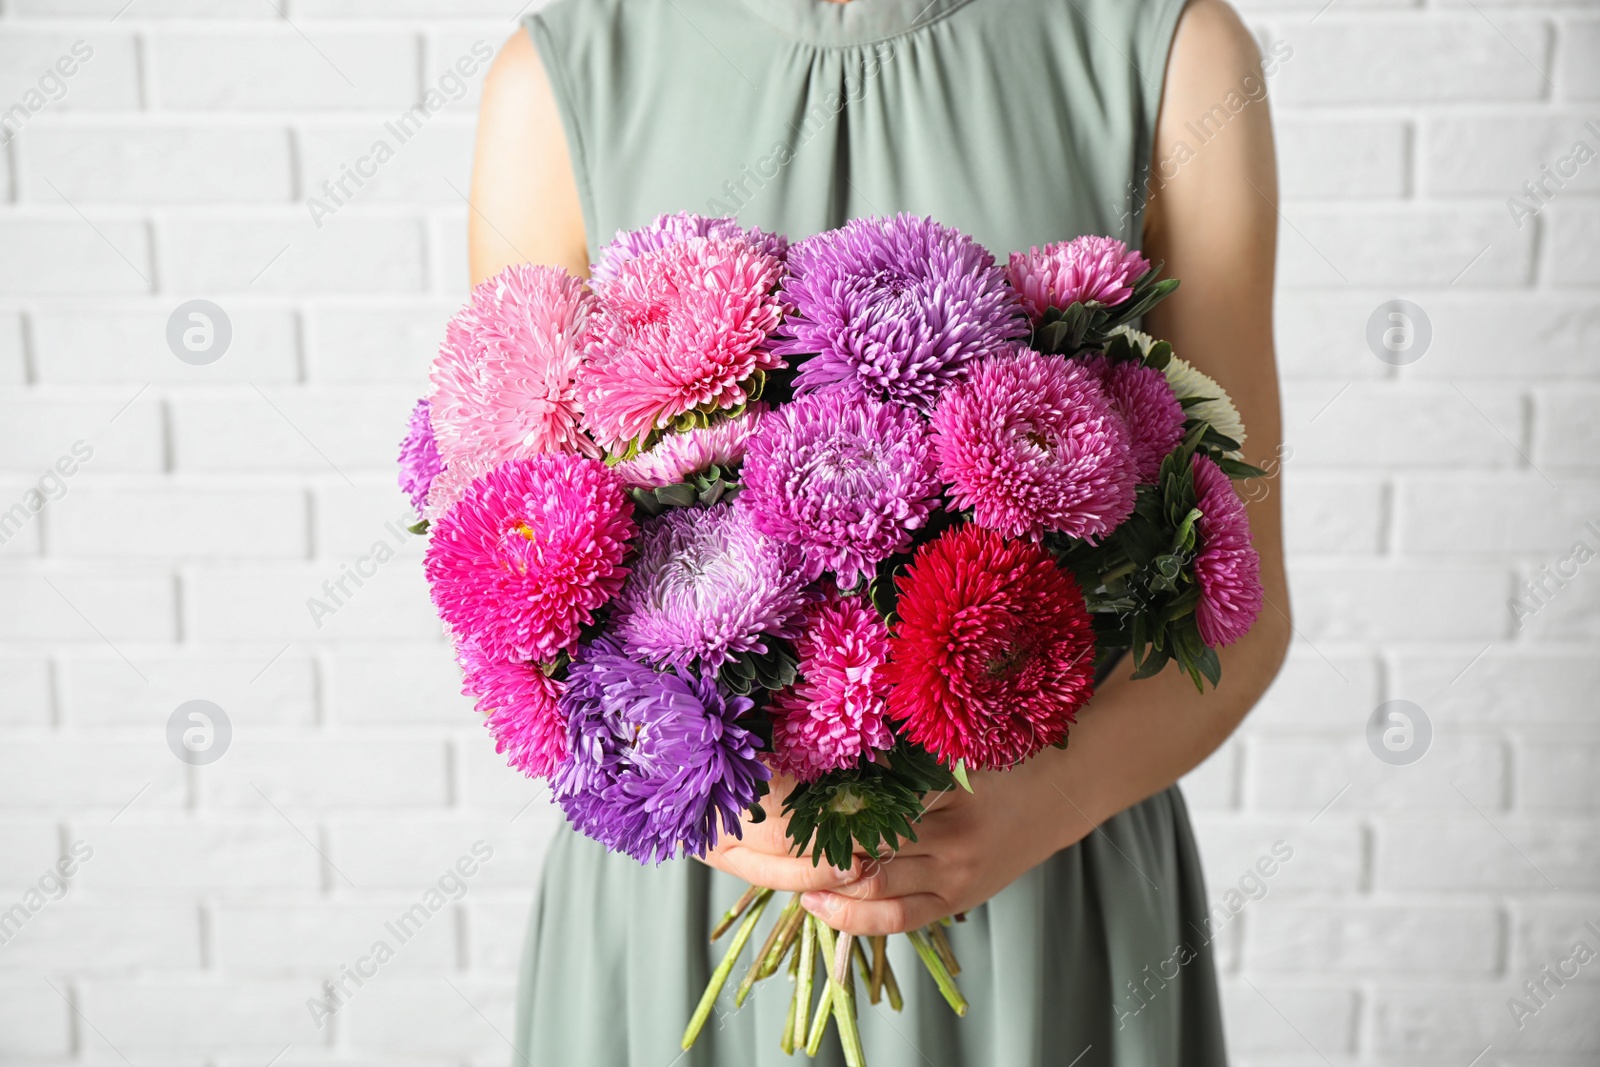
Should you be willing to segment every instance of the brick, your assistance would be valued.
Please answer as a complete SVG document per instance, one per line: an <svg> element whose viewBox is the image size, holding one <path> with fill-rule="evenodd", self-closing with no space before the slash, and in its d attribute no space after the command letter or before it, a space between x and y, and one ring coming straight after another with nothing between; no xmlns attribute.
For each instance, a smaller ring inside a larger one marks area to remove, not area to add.
<svg viewBox="0 0 1600 1067"><path fill-rule="evenodd" d="M468 297L471 272L467 255L468 244L467 211L463 205L460 209L448 208L436 214L433 226L432 247L435 251L432 276L435 288L463 304Z"/></svg>
<svg viewBox="0 0 1600 1067"><path fill-rule="evenodd" d="M34 560L43 552L43 532L45 523L39 515L52 504L44 494L45 490L57 491L56 481L48 478L43 489L35 482L15 476L0 477L0 537L0 559L17 560ZM13 508L20 503L20 510Z"/></svg>
<svg viewBox="0 0 1600 1067"><path fill-rule="evenodd" d="M1565 554L1577 540L1587 538L1593 549L1600 552L1600 533L1586 531L1587 522L1600 519L1600 482L1567 478L1559 490L1532 472L1497 475L1418 475L1401 477L1397 494L1398 540L1400 551L1407 554L1454 555Z"/></svg>
<svg viewBox="0 0 1600 1067"><path fill-rule="evenodd" d="M1513 625L1536 640L1593 639L1600 636L1600 568L1591 557L1588 563L1580 566L1563 552L1562 558L1547 561L1546 568L1524 567L1519 570L1518 579L1539 583L1545 591L1539 600L1529 597L1519 583L1516 602L1508 601L1507 614L1514 617ZM1562 584L1544 577L1564 570L1570 573L1577 566L1576 575ZM1595 539L1589 538L1592 552Z"/></svg>
<svg viewBox="0 0 1600 1067"><path fill-rule="evenodd" d="M1542 818L1537 820L1507 817L1478 804L1482 817L1463 799L1460 814L1451 819L1390 819L1377 827L1374 884L1378 889L1404 892L1435 891L1456 893L1480 891L1545 893L1592 891L1600 887L1600 859L1590 847L1597 824L1573 819ZM1458 783L1472 796L1471 783Z"/></svg>
<svg viewBox="0 0 1600 1067"><path fill-rule="evenodd" d="M308 377L315 382L379 382L409 385L419 396L427 390L428 370L442 340L445 324L457 307L448 303L429 304L419 307L409 300L405 306L328 305L315 308L308 318Z"/></svg>
<svg viewBox="0 0 1600 1067"><path fill-rule="evenodd" d="M1462 809L1464 803L1454 790L1441 786L1441 779L1458 782L1482 809L1492 812L1503 807L1507 796L1507 755L1500 741L1467 735L1435 735L1423 758L1427 765L1394 766L1380 761L1367 746L1364 718L1342 735L1330 737L1262 737L1252 739L1246 791L1250 804L1271 810L1302 809L1313 815L1348 786L1339 803L1355 810L1442 808Z"/></svg>
<svg viewBox="0 0 1600 1067"><path fill-rule="evenodd" d="M1591 60L1600 50L1600 20L1589 18L1567 20L1562 27L1559 65L1561 96L1571 100L1600 100L1600 72Z"/></svg>
<svg viewBox="0 0 1600 1067"><path fill-rule="evenodd" d="M272 811L255 820L152 821L138 804L117 822L114 834L93 827L95 854L93 861L94 892L159 890L166 895L178 890L186 895L207 891L317 890L324 884L323 862L317 850L326 851L315 824L303 817L293 825Z"/></svg>
<svg viewBox="0 0 1600 1067"><path fill-rule="evenodd" d="M1505 600L1510 591L1510 573L1498 568L1416 563L1375 565L1356 562L1334 565L1304 562L1291 570L1292 602L1296 628L1301 639L1315 642L1347 640L1447 640L1487 642L1508 634L1510 622Z"/></svg>
<svg viewBox="0 0 1600 1067"><path fill-rule="evenodd" d="M1413 1056L1420 1054L1474 1056L1493 1043L1497 1057L1515 1053L1593 1053L1600 1049L1600 1037L1592 1023L1600 1011L1600 988L1567 986L1534 1016L1524 1018L1520 1030L1507 1004L1511 997L1527 997L1519 987L1508 982L1494 984L1410 986L1380 986L1373 991L1371 1042L1378 1055Z"/></svg>
<svg viewBox="0 0 1600 1067"><path fill-rule="evenodd" d="M1594 159L1583 165L1574 158L1566 168L1558 167L1580 141L1587 143L1591 153L1600 148L1600 136L1585 127L1588 115L1576 111L1553 114L1542 112L1496 115L1441 115L1424 124L1421 148L1424 190L1431 195L1485 195L1499 199L1514 198L1537 211L1552 192L1558 201L1577 193L1600 191L1600 167ZM1533 196L1522 188L1529 181L1536 185L1549 174L1555 175L1543 196ZM1507 209L1509 218L1522 218L1521 225L1528 225L1527 217Z"/></svg>
<svg viewBox="0 0 1600 1067"><path fill-rule="evenodd" d="M327 657L329 721L341 726L374 727L425 725L455 727L475 723L472 701L461 694L461 674L446 643L438 641L427 644L387 644L378 651L332 649Z"/></svg>
<svg viewBox="0 0 1600 1067"><path fill-rule="evenodd" d="M423 239L419 225L406 218L346 217L318 232L305 214L299 212L270 221L190 218L175 218L161 230L163 285L178 291L269 294L282 293L316 294L410 292L424 288Z"/></svg>
<svg viewBox="0 0 1600 1067"><path fill-rule="evenodd" d="M1576 943L1583 940L1593 948L1600 949L1600 941L1589 926L1600 927L1600 899L1591 898L1581 903L1546 904L1530 902L1517 905L1512 923L1512 952L1508 969L1512 977L1525 978L1570 956ZM1600 981L1600 969L1586 966L1579 970L1576 981L1588 983Z"/></svg>
<svg viewBox="0 0 1600 1067"><path fill-rule="evenodd" d="M359 124L311 125L299 131L301 186L307 196L320 198L321 228L336 228L346 205L370 203L461 203L459 194L468 192L475 129L470 121L435 114L425 124L401 126L394 119L370 120ZM321 214L328 207L335 209L332 215Z"/></svg>
<svg viewBox="0 0 1600 1067"><path fill-rule="evenodd" d="M495 12L490 18L474 25L463 22L440 23L427 40L423 68L424 84L439 91L446 99L445 112L465 117L476 115L479 109L484 76L507 37L500 12ZM464 91L458 90L457 85L464 85Z"/></svg>
<svg viewBox="0 0 1600 1067"><path fill-rule="evenodd" d="M185 767L166 747L164 736L150 736L146 744L130 745L126 740L100 740L67 735L43 740L12 740L0 750L0 806L13 810L33 808L51 812L108 809L113 815L136 797L141 809L182 806L186 796Z"/></svg>
<svg viewBox="0 0 1600 1067"><path fill-rule="evenodd" d="M224 18L263 21L276 19L272 11L258 11L250 5L240 5L234 0L139 0L131 5L125 0L13 0L8 9L20 15L45 16L58 19L72 17L106 19L118 16L118 22L176 18Z"/></svg>
<svg viewBox="0 0 1600 1067"><path fill-rule="evenodd" d="M91 394L53 392L41 395L28 390L16 390L0 395L0 465L35 479L65 460L63 471L77 467L74 473L66 476L68 488L82 472L159 472L164 464L161 404L148 393L131 387ZM71 448L80 441L84 447L74 456Z"/></svg>
<svg viewBox="0 0 1600 1067"><path fill-rule="evenodd" d="M31 112L24 124L16 114L5 128L13 134L27 131L43 117L65 111L138 109L140 105L139 73L133 37L108 32L98 26L93 34L24 28L11 24L0 44L0 103L5 115L13 115L12 108L18 105ZM71 49L80 39L83 43L76 56ZM70 76L61 76L66 69L74 70ZM64 84L64 93L57 85Z"/></svg>
<svg viewBox="0 0 1600 1067"><path fill-rule="evenodd" d="M1518 799L1523 807L1533 809L1547 808L1590 811L1600 807L1600 785L1591 772L1600 753L1600 740L1580 741L1571 737L1558 740L1526 741L1516 748Z"/></svg>
<svg viewBox="0 0 1600 1067"><path fill-rule="evenodd" d="M1600 401L1600 385L1585 384L1535 390L1534 399L1536 414L1530 459L1542 469L1549 468L1594 467L1600 464L1595 455L1600 448L1600 422L1593 418L1593 404Z"/></svg>
<svg viewBox="0 0 1600 1067"><path fill-rule="evenodd" d="M520 967L525 935L531 921L529 901L523 896L504 899L471 899L466 904L466 959L469 967L478 972L513 973Z"/></svg>
<svg viewBox="0 0 1600 1067"><path fill-rule="evenodd" d="M17 295L139 294L152 291L152 273L148 233L144 223L128 220L89 217L92 223L74 214L47 218L0 218L0 290Z"/></svg>
<svg viewBox="0 0 1600 1067"><path fill-rule="evenodd" d="M7 815L7 821L0 821L0 885L9 894L13 890L32 885L62 856L57 827L52 822L41 820L21 822Z"/></svg>
<svg viewBox="0 0 1600 1067"><path fill-rule="evenodd" d="M414 1054L505 1054L505 1034L512 1032L515 988L511 981L496 982L479 979L453 979L456 991L439 978L423 980L403 979L371 984L341 1010L338 1017L351 1042L358 1047Z"/></svg>
<svg viewBox="0 0 1600 1067"><path fill-rule="evenodd" d="M1240 776L1241 751L1238 742L1226 742L1180 780L1184 796L1192 809L1230 809L1237 805L1237 783Z"/></svg>
<svg viewBox="0 0 1600 1067"><path fill-rule="evenodd" d="M463 803L478 811L505 811L508 818L520 810L527 809L518 823L539 811L539 816L561 820L562 814L554 808L548 787L542 782L536 782L508 766L506 757L496 752L492 737L482 725L481 717L470 711L458 717L456 724L460 731L453 746L456 764L454 780L458 782Z"/></svg>
<svg viewBox="0 0 1600 1067"><path fill-rule="evenodd" d="M320 980L336 978L342 966L352 966L382 940L395 955L380 970L383 975L454 970L456 958L455 934L458 905L448 905L419 924L415 918L403 926L398 923L419 898L369 894L360 904L222 904L212 911L211 928L217 963L231 973L311 976L307 996L315 993ZM471 880L463 880L466 899L471 899Z"/></svg>
<svg viewBox="0 0 1600 1067"><path fill-rule="evenodd" d="M1354 989L1335 986L1307 986L1244 978L1221 983L1223 1011L1230 1048L1246 1054L1302 1054L1321 1063L1326 1056L1355 1052L1359 1000Z"/></svg>
<svg viewBox="0 0 1600 1067"><path fill-rule="evenodd" d="M537 804L512 821L515 811L500 812L491 817L444 817L422 814L404 818L340 818L331 824L332 860L358 885L369 891L383 887L409 894L423 892L462 857L470 855L473 844L481 840L494 851L491 858L482 862L473 891L523 891L536 884L550 837L560 822L560 814Z"/></svg>
<svg viewBox="0 0 1600 1067"><path fill-rule="evenodd" d="M186 395L173 402L175 466L181 471L297 471L326 475L336 484L349 489L345 478L363 470L383 472L386 483L393 478L399 442L404 435L409 408L416 398L404 392L353 388L340 390L249 390L212 396Z"/></svg>
<svg viewBox="0 0 1600 1067"><path fill-rule="evenodd" d="M392 809L441 806L449 801L445 749L437 740L336 740L301 736L283 740L258 739L237 745L202 781L201 796L207 807L271 810L268 803L289 812L297 809L318 812L333 808L361 808Z"/></svg>
<svg viewBox="0 0 1600 1067"><path fill-rule="evenodd" d="M1277 677L1246 720L1246 732L1325 729L1329 727L1356 728L1379 702L1378 662L1370 655L1324 649L1321 653L1304 643L1292 647Z"/></svg>
<svg viewBox="0 0 1600 1067"><path fill-rule="evenodd" d="M1346 477L1294 472L1292 456L1284 465L1289 471L1284 480L1285 543L1296 558L1314 555L1378 554L1383 548L1387 494L1383 482L1369 476Z"/></svg>
<svg viewBox="0 0 1600 1067"><path fill-rule="evenodd" d="M190 578L185 616L192 634L205 642L223 642L420 640L439 637L440 629L416 558L420 556L420 544L411 556L390 560L359 587L347 580L343 595L336 599L323 588L349 573L343 567L327 563L311 566L262 565L196 570Z"/></svg>
<svg viewBox="0 0 1600 1067"><path fill-rule="evenodd" d="M201 965L199 911L193 905L152 903L84 904L78 898L84 890L74 887L63 900L43 907L0 951L0 970L102 974L147 969L198 969ZM92 883L92 867L81 875Z"/></svg>
<svg viewBox="0 0 1600 1067"><path fill-rule="evenodd" d="M270 31L158 34L150 43L149 63L157 102L166 110L349 110L364 109L403 110L413 102L416 89L417 55L414 38L404 33L318 30L309 39L287 27Z"/></svg>
<svg viewBox="0 0 1600 1067"><path fill-rule="evenodd" d="M1553 205L1540 215L1548 215L1549 248L1543 272L1555 285L1566 287L1579 285L1592 286L1600 282L1600 256L1593 244L1600 239L1600 209L1567 200ZM1592 165L1600 171L1600 162Z"/></svg>
<svg viewBox="0 0 1600 1067"><path fill-rule="evenodd" d="M0 385L8 386L20 384L26 381L29 373L27 356L24 340L22 319L18 314L0 313ZM4 162L0 157L0 165Z"/></svg>
<svg viewBox="0 0 1600 1067"><path fill-rule="evenodd" d="M1427 286L1447 287L1456 282L1465 289L1527 287L1533 279L1533 226L1519 232L1508 225L1503 206L1488 207L1376 206L1363 208L1290 206L1279 229L1279 284L1289 290L1306 287L1365 286L1390 290L1375 294L1371 304Z"/></svg>
<svg viewBox="0 0 1600 1067"><path fill-rule="evenodd" d="M417 520L408 500L391 478L379 485L360 484L354 489L342 483L318 489L314 511L317 521L315 536L318 557L331 560L350 560L373 551L375 542L384 542L392 550L398 541L408 546L426 544L421 535L410 534L406 525Z"/></svg>
<svg viewBox="0 0 1600 1067"><path fill-rule="evenodd" d="M140 678L110 652L68 653L61 667L64 720L75 727L116 727L164 722L181 703L194 698L208 699L222 707L237 729L251 729L309 725L316 719L317 673L312 661L302 650L284 650L281 644L252 652L203 648L184 654L139 656Z"/></svg>
<svg viewBox="0 0 1600 1067"><path fill-rule="evenodd" d="M1465 294L1432 294L1422 299L1434 327L1433 344L1421 360L1400 370L1401 379L1416 378L1441 379L1492 378L1510 381L1543 378L1579 378L1589 374L1589 355L1600 342L1600 309L1593 300L1570 295L1531 294L1514 302L1485 300ZM1514 330L1519 339L1513 351L1507 350L1506 330Z"/></svg>
<svg viewBox="0 0 1600 1067"><path fill-rule="evenodd" d="M1320 199L1397 198L1408 192L1407 158L1410 136L1406 122L1393 120L1330 120L1305 117L1277 122L1274 130L1280 163L1279 182L1284 200Z"/></svg>
<svg viewBox="0 0 1600 1067"><path fill-rule="evenodd" d="M98 645L107 640L120 643L171 640L176 636L176 595L171 578L162 575L51 571L28 574L0 574L0 601L12 605L12 610L0 618L0 640L19 642L57 641Z"/></svg>
<svg viewBox="0 0 1600 1067"><path fill-rule="evenodd" d="M303 558L309 553L307 498L300 490L256 488L246 490L196 486L167 489L119 489L89 485L69 494L53 509L50 542L53 552L76 558L176 558L180 559ZM107 516L116 516L116 536L107 538L104 526Z"/></svg>
<svg viewBox="0 0 1600 1067"><path fill-rule="evenodd" d="M11 654L0 656L0 726L7 727L48 725L52 720L55 702L49 661L45 656L38 654Z"/></svg>
<svg viewBox="0 0 1600 1067"><path fill-rule="evenodd" d="M38 381L67 384L132 383L139 385L152 382L213 384L223 382L288 383L299 377L295 314L285 309L242 307L227 301L220 305L228 318L232 336L227 350L215 363L199 366L181 361L168 346L166 331L169 318L183 301L175 296L154 307L108 311L101 305L43 309L32 317Z"/></svg>
<svg viewBox="0 0 1600 1067"><path fill-rule="evenodd" d="M1294 468L1334 467L1346 472L1352 467L1508 467L1523 463L1526 416L1524 400L1513 391L1431 384L1355 383L1337 387L1328 381L1317 385L1289 384L1285 389L1285 436L1293 451Z"/></svg>
<svg viewBox="0 0 1600 1067"><path fill-rule="evenodd" d="M1246 962L1251 971L1289 971L1313 974L1403 974L1461 977L1494 975L1500 963L1503 921L1498 909L1490 905L1442 906L1435 903L1392 904L1277 901L1252 913L1246 932Z"/></svg>
<svg viewBox="0 0 1600 1067"><path fill-rule="evenodd" d="M83 983L83 1012L95 1022L99 1033L89 1029L84 1038L85 1048L94 1055L115 1058L118 1048L134 1052L164 1050L258 1049L269 1058L288 1042L311 1045L322 1043L304 1005L304 998L314 992L303 981L234 979L224 983L201 977L174 976L161 978L93 980Z"/></svg>
<svg viewBox="0 0 1600 1067"><path fill-rule="evenodd" d="M1355 891L1362 883L1364 875L1364 845L1361 829L1342 813L1353 809L1341 808L1343 797L1313 823L1305 817L1290 818L1198 812L1193 820L1204 860L1209 896L1214 903L1247 877L1258 879L1254 865L1264 857L1271 857L1274 844L1280 841L1293 852L1267 881L1267 896Z"/></svg>
<svg viewBox="0 0 1600 1067"><path fill-rule="evenodd" d="M1436 720L1465 724L1538 723L1586 723L1594 719L1600 686L1600 665L1587 647L1580 651L1550 649L1493 647L1475 660L1470 650L1452 657L1433 653L1416 652L1400 654L1396 659L1394 691L1399 695L1428 700L1428 712Z"/></svg>
<svg viewBox="0 0 1600 1067"><path fill-rule="evenodd" d="M1297 383L1306 380L1331 380L1339 383L1377 379L1387 376L1388 366L1376 358L1366 342L1366 322L1380 301L1365 295L1289 289L1278 294L1275 310L1278 361L1285 380Z"/></svg>
<svg viewBox="0 0 1600 1067"><path fill-rule="evenodd" d="M58 976L47 982L41 975L25 978L0 980L0 1056L12 1063L25 1056L66 1057L72 1050L72 1008L67 998L69 988Z"/></svg>
<svg viewBox="0 0 1600 1067"><path fill-rule="evenodd" d="M382 0L301 0L298 9L301 16L308 18L465 18L502 19L507 15L504 6L492 0L395 0L389 3Z"/></svg>
<svg viewBox="0 0 1600 1067"><path fill-rule="evenodd" d="M1273 92L1279 105L1380 104L1486 101L1539 100L1548 90L1542 71L1549 71L1550 28L1540 19L1498 15L1492 24L1470 12L1450 16L1384 18L1379 33L1371 21L1331 18L1317 25L1297 28L1290 39L1295 52L1274 81Z"/></svg>
<svg viewBox="0 0 1600 1067"><path fill-rule="evenodd" d="M190 125L128 126L44 126L29 132L22 158L21 180L31 199L49 205L60 201L44 183L47 178L68 199L76 203L170 204L283 202L294 192L289 137L286 130L263 127L232 128Z"/></svg>

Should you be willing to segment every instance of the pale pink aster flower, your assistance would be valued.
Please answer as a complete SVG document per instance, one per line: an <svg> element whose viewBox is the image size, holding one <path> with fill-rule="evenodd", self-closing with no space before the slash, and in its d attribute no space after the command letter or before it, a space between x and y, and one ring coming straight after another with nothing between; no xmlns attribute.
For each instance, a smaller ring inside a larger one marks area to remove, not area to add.
<svg viewBox="0 0 1600 1067"><path fill-rule="evenodd" d="M628 486L654 488L681 483L696 474L715 466L726 468L739 463L744 456L748 441L758 428L761 415L768 410L765 404L756 401L738 418L722 420L711 426L666 435L652 448L629 460L617 464L615 469Z"/></svg>
<svg viewBox="0 0 1600 1067"><path fill-rule="evenodd" d="M603 247L591 269L591 282L598 290L616 276L622 264L638 256L693 237L706 237L729 240L742 240L758 251L783 259L788 249L787 239L781 234L766 233L758 228L745 229L732 217L708 217L686 212L659 215L648 224L635 230L619 230L613 240Z"/></svg>
<svg viewBox="0 0 1600 1067"><path fill-rule="evenodd" d="M1197 524L1199 547L1194 566L1202 597L1196 607L1196 621L1202 641L1212 648L1230 644L1248 632L1259 614L1264 601L1259 557L1252 545L1246 509L1228 477L1209 457L1196 454L1193 459L1193 475L1200 518Z"/></svg>
<svg viewBox="0 0 1600 1067"><path fill-rule="evenodd" d="M1133 283L1149 270L1150 263L1137 251L1129 250L1124 242L1109 237L1088 235L1010 255L1005 275L1020 296L1029 316L1036 321L1051 307L1063 309L1076 302L1114 307L1131 296Z"/></svg>

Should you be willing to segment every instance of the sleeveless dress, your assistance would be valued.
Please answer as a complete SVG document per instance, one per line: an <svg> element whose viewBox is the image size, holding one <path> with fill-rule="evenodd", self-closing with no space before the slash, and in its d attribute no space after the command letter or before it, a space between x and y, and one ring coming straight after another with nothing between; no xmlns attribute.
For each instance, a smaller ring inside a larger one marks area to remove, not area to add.
<svg viewBox="0 0 1600 1067"><path fill-rule="evenodd" d="M798 239L856 217L910 211L956 226L1003 258L1011 251L1092 231L1137 240L1143 187L1166 59L1181 0L561 0L524 20L543 60L563 117L592 256L617 229L638 227L664 211L727 215ZM1078 844L1052 856L950 930L970 1011L957 1019L902 938L891 938L891 959L906 998L903 1013L857 998L869 1067L1168 1067L1221 1067L1225 1058L1203 880L1184 802L1175 786L1115 816ZM791 990L782 975L768 980L735 1012L730 985L695 1049L680 1054L679 1037L726 942L708 946L708 930L745 886L691 859L646 868L562 827L550 847L525 949L512 1062L530 1067L767 1067L790 1062L777 1045ZM836 1031L831 1027L819 1063L842 1065ZM754 935L758 944L778 909L773 906Z"/></svg>

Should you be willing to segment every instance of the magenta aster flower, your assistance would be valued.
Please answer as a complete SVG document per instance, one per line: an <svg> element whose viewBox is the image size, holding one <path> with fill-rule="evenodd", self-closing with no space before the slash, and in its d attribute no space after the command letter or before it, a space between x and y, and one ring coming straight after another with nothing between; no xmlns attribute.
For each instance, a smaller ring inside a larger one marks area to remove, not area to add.
<svg viewBox="0 0 1600 1067"><path fill-rule="evenodd" d="M969 380L946 391L932 419L940 474L950 486L948 494L955 509L972 509L975 522L1008 538L1026 537L1036 540L1049 530L1092 541L1111 531L1130 514L1135 502L1136 478L1125 429L1090 370L1080 362L1022 349L979 365Z"/></svg>
<svg viewBox="0 0 1600 1067"><path fill-rule="evenodd" d="M1063 309L1076 302L1109 306L1120 304L1131 295L1133 284L1148 271L1150 264L1138 251L1129 250L1124 242L1109 237L1086 235L1070 240L1011 254L1005 274L1020 296L1029 316L1036 321L1051 307Z"/></svg>
<svg viewBox="0 0 1600 1067"><path fill-rule="evenodd" d="M752 249L746 242L693 237L625 261L598 298L579 387L587 429L612 449L668 426L672 419L696 409L710 412L744 403L752 374L784 365L767 344L782 315L776 288L782 268L777 258Z"/></svg>
<svg viewBox="0 0 1600 1067"><path fill-rule="evenodd" d="M409 418L407 435L402 442L398 461L400 467L399 486L406 493L418 515L423 514L429 491L433 482L444 468L434 437L430 419L430 402L425 398L417 401Z"/></svg>
<svg viewBox="0 0 1600 1067"><path fill-rule="evenodd" d="M767 652L766 637L795 637L806 604L797 551L758 532L745 509L725 503L702 509L671 509L643 526L632 575L617 599L613 628L630 654L684 669L696 661L712 672L733 657L747 651Z"/></svg>
<svg viewBox="0 0 1600 1067"><path fill-rule="evenodd" d="M773 769L807 782L830 770L852 767L876 750L887 750L894 743L887 721L888 684L882 668L889 658L889 631L877 610L860 598L834 595L808 609L805 628L795 647L799 656L800 681L775 695L768 707L773 717Z"/></svg>
<svg viewBox="0 0 1600 1067"><path fill-rule="evenodd" d="M929 411L943 387L964 377L969 365L1028 333L1016 298L988 250L953 228L903 213L888 219L860 219L797 243L790 251L783 295L796 309L784 327L788 336L775 349L780 355L811 356L800 366L795 392L839 391L852 398L870 396Z"/></svg>
<svg viewBox="0 0 1600 1067"><path fill-rule="evenodd" d="M743 229L734 218L712 218L684 212L673 214L662 214L645 226L634 230L619 230L613 240L602 248L597 262L591 267L591 282L598 288L616 277L623 263L644 254L693 237L707 237L723 240L742 240L754 250L783 260L788 248L787 238L780 234L768 234L758 228Z"/></svg>
<svg viewBox="0 0 1600 1067"><path fill-rule="evenodd" d="M1203 513L1197 524L1199 547L1194 566L1202 596L1196 608L1196 620L1201 638L1211 648L1230 644L1246 634L1258 616L1264 600L1259 557L1252 544L1245 506L1225 473L1210 458L1196 454L1192 462L1198 509Z"/></svg>
<svg viewBox="0 0 1600 1067"><path fill-rule="evenodd" d="M556 704L563 685L546 674L537 663L489 660L467 644L457 648L457 658L464 671L464 694L475 698L477 710L486 716L486 725L495 739L497 752L507 756L508 765L534 778L549 776L566 757L566 723Z"/></svg>
<svg viewBox="0 0 1600 1067"><path fill-rule="evenodd" d="M474 287L470 302L452 319L432 369L431 419L441 458L452 473L439 482L427 505L433 517L449 506L474 478L507 459L557 452L599 457L603 452L580 432L575 382L592 299L582 280L559 268L516 264Z"/></svg>
<svg viewBox="0 0 1600 1067"><path fill-rule="evenodd" d="M552 776L552 791L575 829L643 863L664 861L680 854L702 856L723 833L741 836L740 813L758 798L758 783L771 777L758 755L759 738L736 723L753 705L748 698L731 695L717 685L714 676L654 670L629 658L611 639L602 637L580 649L569 671L566 691L560 698L571 756Z"/></svg>
<svg viewBox="0 0 1600 1067"><path fill-rule="evenodd" d="M1158 475L1162 461L1182 440L1186 415L1163 372L1133 361L1112 362L1103 356L1091 356L1082 360L1095 376L1111 405L1124 424L1137 478L1141 484L1152 484Z"/></svg>
<svg viewBox="0 0 1600 1067"><path fill-rule="evenodd" d="M491 660L544 662L576 646L579 630L619 590L628 572L621 564L633 533L632 510L620 480L599 461L571 455L549 454L507 461L472 482L431 531L424 569L436 607L453 634Z"/></svg>
<svg viewBox="0 0 1600 1067"><path fill-rule="evenodd" d="M837 392L800 398L768 415L749 445L741 475L741 506L749 508L758 529L801 550L808 582L831 570L846 588L871 575L878 562L911 546L911 531L921 527L938 499L940 484L932 442L924 419L910 409Z"/></svg>
<svg viewBox="0 0 1600 1067"><path fill-rule="evenodd" d="M749 439L758 427L760 418L768 410L765 404L756 401L739 417L720 421L710 426L664 435L656 445L632 459L617 464L616 471L629 486L653 488L676 484L713 466L728 467L738 464L744 456Z"/></svg>

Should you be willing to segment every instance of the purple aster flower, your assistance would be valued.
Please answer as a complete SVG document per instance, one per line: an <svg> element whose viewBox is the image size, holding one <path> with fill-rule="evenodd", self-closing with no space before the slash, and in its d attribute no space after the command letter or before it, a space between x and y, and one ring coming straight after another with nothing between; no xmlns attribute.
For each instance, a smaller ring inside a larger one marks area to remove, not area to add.
<svg viewBox="0 0 1600 1067"><path fill-rule="evenodd" d="M613 640L603 637L581 648L571 667L559 705L566 719L569 757L552 776L553 793L576 830L643 863L664 861L680 854L700 856L716 843L720 832L740 836L739 814L758 798L757 782L769 779L771 773L758 757L759 739L735 721L751 709L752 701L722 691L712 676L656 671L627 657Z"/></svg>
<svg viewBox="0 0 1600 1067"><path fill-rule="evenodd" d="M422 514L433 481L443 471L444 466L434 438L430 415L431 404L426 398L417 401L409 418L407 435L401 444L399 459L399 487L407 494L416 513Z"/></svg>
<svg viewBox="0 0 1600 1067"><path fill-rule="evenodd" d="M638 256L693 237L707 237L726 240L743 240L755 250L782 260L789 248L785 235L768 233L756 228L745 229L733 218L712 218L685 212L674 214L662 214L645 226L634 230L619 230L613 240L602 248L597 261L591 268L591 283L601 285L615 278L622 264Z"/></svg>
<svg viewBox="0 0 1600 1067"><path fill-rule="evenodd" d="M778 355L813 355L801 365L796 381L796 393L837 390L851 397L872 396L930 412L942 387L964 378L969 365L1029 332L1018 298L988 250L955 229L903 213L889 219L859 219L796 244L790 252L782 296L795 310L784 326L788 336L773 349Z"/></svg>
<svg viewBox="0 0 1600 1067"><path fill-rule="evenodd" d="M766 637L797 637L806 603L799 551L760 533L746 510L725 502L706 509L671 509L644 526L630 578L615 602L614 630L629 653L656 663L686 668L697 659L703 668L712 672L733 657L746 651L767 652Z"/></svg>
<svg viewBox="0 0 1600 1067"><path fill-rule="evenodd" d="M757 528L781 542L798 547L804 556L803 575L809 582L832 570L845 589L870 576L877 563L911 546L911 531L923 526L942 489L932 437L924 418L908 408L835 392L800 398L767 415L748 446L742 473L740 505L752 513Z"/></svg>

